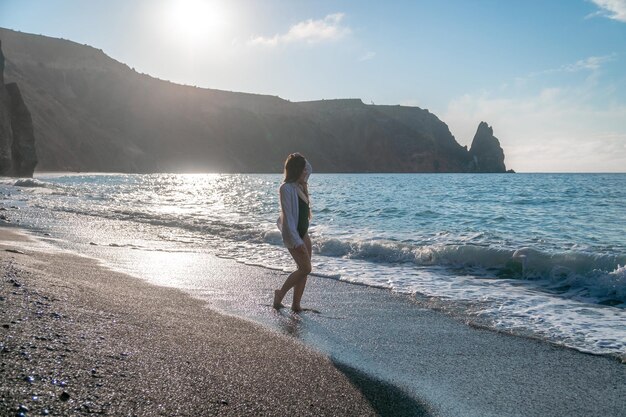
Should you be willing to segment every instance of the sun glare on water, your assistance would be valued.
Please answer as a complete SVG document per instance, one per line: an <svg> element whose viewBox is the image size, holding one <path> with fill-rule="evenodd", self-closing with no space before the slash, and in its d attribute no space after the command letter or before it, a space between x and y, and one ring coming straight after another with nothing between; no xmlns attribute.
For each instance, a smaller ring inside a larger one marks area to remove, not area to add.
<svg viewBox="0 0 626 417"><path fill-rule="evenodd" d="M223 7L216 0L173 0L168 3L164 16L166 23L166 29L170 35L177 37L182 41L192 44L199 44L209 42L220 36L225 27L226 19Z"/></svg>

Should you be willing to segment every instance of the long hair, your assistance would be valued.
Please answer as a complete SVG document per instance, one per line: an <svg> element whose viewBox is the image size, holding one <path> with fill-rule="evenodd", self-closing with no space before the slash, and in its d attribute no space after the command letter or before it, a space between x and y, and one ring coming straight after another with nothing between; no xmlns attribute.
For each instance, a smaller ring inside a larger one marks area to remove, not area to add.
<svg viewBox="0 0 626 417"><path fill-rule="evenodd" d="M299 153L291 153L287 158L284 165L284 182L296 182L300 177L305 168L306 162L305 157Z"/></svg>
<svg viewBox="0 0 626 417"><path fill-rule="evenodd" d="M292 183L297 181L300 177L305 168L306 164L306 160L304 156L299 153L291 153L287 158L284 165L284 183ZM312 214L310 204L310 200L308 190L308 186L305 182L302 186L303 191L309 201L309 218L312 218Z"/></svg>

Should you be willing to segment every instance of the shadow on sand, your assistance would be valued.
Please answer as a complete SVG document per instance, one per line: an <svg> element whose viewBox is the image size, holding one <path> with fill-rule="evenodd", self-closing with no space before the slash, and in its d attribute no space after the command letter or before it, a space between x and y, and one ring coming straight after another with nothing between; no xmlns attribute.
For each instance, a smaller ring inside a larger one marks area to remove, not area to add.
<svg viewBox="0 0 626 417"><path fill-rule="evenodd" d="M406 416L423 417L429 417L433 415L426 404L419 401L411 396L400 388L389 383L373 377L357 369L336 361L331 358L334 366L346 376L356 388L360 390L363 395L368 401L379 415L384 417L387 416L402 417Z"/></svg>

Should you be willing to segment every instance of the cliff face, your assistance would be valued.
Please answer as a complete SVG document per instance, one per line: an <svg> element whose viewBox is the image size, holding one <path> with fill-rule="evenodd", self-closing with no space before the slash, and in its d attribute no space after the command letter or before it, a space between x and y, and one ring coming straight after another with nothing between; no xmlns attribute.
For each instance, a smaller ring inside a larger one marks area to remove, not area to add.
<svg viewBox="0 0 626 417"><path fill-rule="evenodd" d="M475 135L469 152L472 158L469 167L469 172L479 172L483 173L492 172L506 172L504 161L504 153L497 138L493 134L493 130L486 122L481 122L478 127L477 131Z"/></svg>
<svg viewBox="0 0 626 417"><path fill-rule="evenodd" d="M0 40L0 175L26 177L31 177L37 163L33 125L30 113L24 102L17 84L13 83L5 85L4 80L5 57L2 52L2 45Z"/></svg>
<svg viewBox="0 0 626 417"><path fill-rule="evenodd" d="M231 92L177 85L141 74L105 55L102 51L68 41L21 33L0 28L0 35L8 55L6 76L20 85L24 99L28 103L37 135L38 168L43 170L149 172L280 172L285 156L295 151L302 152L314 162L316 172L467 172L474 157L456 142L445 123L429 112L415 107L366 105L360 100L328 100L294 103L277 97Z"/></svg>

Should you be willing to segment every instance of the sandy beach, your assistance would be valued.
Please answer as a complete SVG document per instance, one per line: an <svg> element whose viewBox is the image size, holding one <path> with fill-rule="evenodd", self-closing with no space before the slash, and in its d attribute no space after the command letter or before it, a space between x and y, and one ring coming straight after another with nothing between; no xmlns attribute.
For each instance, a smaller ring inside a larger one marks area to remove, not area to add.
<svg viewBox="0 0 626 417"><path fill-rule="evenodd" d="M104 269L95 261L85 257L37 252L21 247L27 237L6 229L0 229L0 252L3 274L0 290L1 354L0 415L15 415L22 410L27 415L68 415L92 413L110 415L179 415L183 416L228 415L376 415L375 409L353 383L326 358L292 339L277 334L246 321L216 313L180 291L150 285L138 279ZM15 249L24 253L7 252Z"/></svg>
<svg viewBox="0 0 626 417"><path fill-rule="evenodd" d="M23 404L33 416L47 409L51 415L94 413L110 415L258 415L573 416L622 416L626 411L626 367L615 358L590 355L540 341L471 327L423 304L418 300L379 289L313 277L305 296L306 305L321 309L321 314L308 312L298 316L284 311L277 314L265 305L264 295L285 278L283 273L212 257L206 270L211 276L212 297L199 300L180 290L152 285L141 279L109 270L91 258L42 250L30 237L13 229L1 229L0 253L3 270L1 289L2 358L1 415L16 413ZM163 254L152 267L156 269L182 254Z"/></svg>

